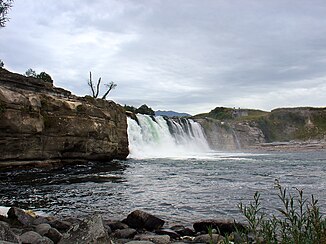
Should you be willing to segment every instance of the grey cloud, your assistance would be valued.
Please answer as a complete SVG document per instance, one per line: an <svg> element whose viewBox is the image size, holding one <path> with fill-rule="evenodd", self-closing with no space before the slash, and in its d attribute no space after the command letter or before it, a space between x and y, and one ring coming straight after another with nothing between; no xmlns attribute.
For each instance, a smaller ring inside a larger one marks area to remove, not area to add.
<svg viewBox="0 0 326 244"><path fill-rule="evenodd" d="M35 2L30 0L16 2L11 13L12 22L0 32L0 54L9 68L22 72L29 67L47 70L56 78L55 84L66 88L81 96L89 92L86 83L89 71L107 81L114 80L119 85L110 96L117 101L137 106L146 103L157 109L174 109L191 113L208 111L216 106L254 107L264 109L270 109L276 106L284 106L308 105L322 106L321 92L325 88L322 81L326 79L326 20L324 16L326 9L326 2L319 0L313 2L301 0L278 1L238 0L234 1L214 0L199 1L193 0L182 1L166 0L115 1L57 0ZM279 99L275 102L275 94L279 94ZM295 94L288 93L289 90L296 90Z"/></svg>

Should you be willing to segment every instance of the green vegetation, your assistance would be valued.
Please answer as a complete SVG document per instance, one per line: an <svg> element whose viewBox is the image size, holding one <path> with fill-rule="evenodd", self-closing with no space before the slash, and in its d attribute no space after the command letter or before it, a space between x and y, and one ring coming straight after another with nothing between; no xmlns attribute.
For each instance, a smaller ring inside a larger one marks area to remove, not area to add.
<svg viewBox="0 0 326 244"><path fill-rule="evenodd" d="M4 63L0 58L0 68L3 68L4 67Z"/></svg>
<svg viewBox="0 0 326 244"><path fill-rule="evenodd" d="M42 72L36 76L38 77L36 78L41 79L46 82L53 83L53 81L50 75L45 72Z"/></svg>
<svg viewBox="0 0 326 244"><path fill-rule="evenodd" d="M226 121L224 120L245 121L249 121L256 120L269 114L269 113L264 111L251 109L241 109L221 107L216 107L216 108L212 110L208 113L199 114L194 116L194 118L206 118L206 117L219 120Z"/></svg>
<svg viewBox="0 0 326 244"><path fill-rule="evenodd" d="M126 105L125 103L124 107L125 111L130 111L128 112L136 113L137 108L136 108L132 106Z"/></svg>
<svg viewBox="0 0 326 244"><path fill-rule="evenodd" d="M239 121L255 121L269 115L271 113L264 111L260 110L249 109L245 110L243 110L247 112L247 115L243 116L240 116L236 117L236 120Z"/></svg>
<svg viewBox="0 0 326 244"><path fill-rule="evenodd" d="M322 139L326 134L326 108L298 108L296 109L278 109L274 110L267 116L260 117L256 121L259 127L263 132L268 142L277 141L302 140L317 139Z"/></svg>
<svg viewBox="0 0 326 244"><path fill-rule="evenodd" d="M254 127L258 127L263 133L267 142L299 140L313 140L326 138L326 108L313 108L309 107L289 108L284 108L276 109L270 112L261 111L261 110L227 108L223 107L217 107L208 113L200 114L193 116L193 118L210 118L225 121L232 125L241 122L246 122Z"/></svg>
<svg viewBox="0 0 326 244"><path fill-rule="evenodd" d="M82 105L78 105L76 108L77 113L85 113L87 110L85 106L81 104Z"/></svg>
<svg viewBox="0 0 326 244"><path fill-rule="evenodd" d="M152 108L148 107L145 103L144 105L141 105L138 109L137 108L135 112L137 113L150 115L153 116L155 115L155 113Z"/></svg>
<svg viewBox="0 0 326 244"><path fill-rule="evenodd" d="M312 194L310 202L309 200L303 197L303 191L296 188L297 194L296 196L290 193L277 182L276 187L279 191L278 196L281 202L282 207L276 209L280 215L272 215L270 216L263 212L260 197L260 195L257 191L254 196L254 201L247 206L240 203L239 206L240 211L242 212L248 223L245 231L239 234L243 240L239 243L294 243L301 244L326 243L326 220L319 211L318 200L316 200Z"/></svg>
<svg viewBox="0 0 326 244"><path fill-rule="evenodd" d="M5 27L6 22L10 19L7 16L9 10L12 6L13 2L13 0L0 0L0 27Z"/></svg>
<svg viewBox="0 0 326 244"><path fill-rule="evenodd" d="M36 71L30 68L25 72L25 76L29 77L33 77L39 79L40 79L46 82L53 83L53 80L50 75L45 72L42 72L38 74L37 75Z"/></svg>
<svg viewBox="0 0 326 244"><path fill-rule="evenodd" d="M229 120L233 119L233 110L232 108L220 107L216 107L216 108L212 110L208 113L199 114L192 117L197 118L203 118L207 117L219 120Z"/></svg>
<svg viewBox="0 0 326 244"><path fill-rule="evenodd" d="M142 105L138 108L136 108L132 106L125 105L124 108L127 111L129 111L133 113L145 114L147 115L154 116L155 114L155 113L152 108L149 107L145 104Z"/></svg>
<svg viewBox="0 0 326 244"><path fill-rule="evenodd" d="M25 72L25 76L29 77L33 77L36 78L37 76L37 75L36 71L30 68Z"/></svg>

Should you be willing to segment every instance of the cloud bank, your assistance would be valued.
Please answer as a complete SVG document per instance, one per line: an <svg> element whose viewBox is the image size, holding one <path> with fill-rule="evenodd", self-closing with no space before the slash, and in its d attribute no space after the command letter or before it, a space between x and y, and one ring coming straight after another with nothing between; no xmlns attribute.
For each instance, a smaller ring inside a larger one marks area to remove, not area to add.
<svg viewBox="0 0 326 244"><path fill-rule="evenodd" d="M25 0L15 2L9 14L10 20L5 28L0 29L0 57L8 69L22 74L30 67L38 72L45 71L53 77L56 86L66 88L78 95L89 94L87 83L89 71L93 72L94 80L101 76L104 81L113 81L119 85L110 93L110 98L122 104L138 106L145 103L157 110L173 110L194 114L209 111L217 106L243 107L268 110L278 107L301 106L325 106L326 82L326 1L277 0L271 1L250 0L246 1L210 0L201 1L191 0L161 0L119 1L53 0L41 1Z"/></svg>

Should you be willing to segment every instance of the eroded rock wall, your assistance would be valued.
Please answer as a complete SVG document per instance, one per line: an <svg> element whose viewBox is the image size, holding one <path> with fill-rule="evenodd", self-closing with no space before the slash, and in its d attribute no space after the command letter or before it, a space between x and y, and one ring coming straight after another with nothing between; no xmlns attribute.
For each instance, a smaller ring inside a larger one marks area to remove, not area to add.
<svg viewBox="0 0 326 244"><path fill-rule="evenodd" d="M9 163L38 161L42 162L47 160L60 161L87 161L91 160L106 161L113 159L123 159L127 157L128 153L127 122L125 113L122 107L113 102L89 97L82 98L74 96L68 91L55 87L51 84L34 78L30 78L17 74L12 73L4 69L0 69L0 166Z"/></svg>
<svg viewBox="0 0 326 244"><path fill-rule="evenodd" d="M251 123L247 122L224 122L219 120L208 118L203 119L194 119L200 123L203 128L207 138L207 140L212 149L217 150L232 150L245 149L258 144L265 142L265 137L262 131L258 128L256 124Z"/></svg>

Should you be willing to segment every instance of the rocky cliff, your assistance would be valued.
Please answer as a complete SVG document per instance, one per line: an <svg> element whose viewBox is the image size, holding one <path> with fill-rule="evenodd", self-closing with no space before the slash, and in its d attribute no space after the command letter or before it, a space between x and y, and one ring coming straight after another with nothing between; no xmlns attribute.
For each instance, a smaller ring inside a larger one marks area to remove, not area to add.
<svg viewBox="0 0 326 244"><path fill-rule="evenodd" d="M89 97L82 98L74 96L68 91L55 87L50 83L37 79L16 74L0 68L0 166L30 163L35 164L40 164L85 161L107 161L113 159L125 159L128 154L127 121L123 108L113 102Z"/></svg>
<svg viewBox="0 0 326 244"><path fill-rule="evenodd" d="M194 119L202 125L207 136L208 141L213 149L224 150L245 149L259 146L260 145L266 148L269 146L280 148L289 147L297 148L301 147L323 149L326 147L326 108L298 107L300 108L280 108L268 112L256 110L244 110L218 107L208 113L195 116Z"/></svg>
<svg viewBox="0 0 326 244"><path fill-rule="evenodd" d="M261 129L255 123L245 122L241 122L235 123L228 121L224 121L208 118L198 119L197 117L196 121L200 123L203 128L207 138L207 140L210 145L212 149L219 150L235 150L248 148L254 145L266 142L265 137Z"/></svg>

